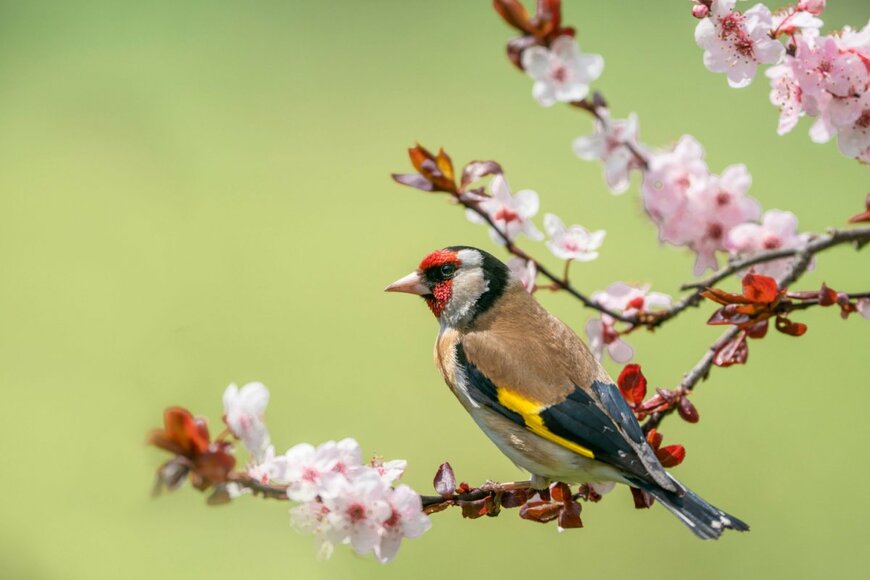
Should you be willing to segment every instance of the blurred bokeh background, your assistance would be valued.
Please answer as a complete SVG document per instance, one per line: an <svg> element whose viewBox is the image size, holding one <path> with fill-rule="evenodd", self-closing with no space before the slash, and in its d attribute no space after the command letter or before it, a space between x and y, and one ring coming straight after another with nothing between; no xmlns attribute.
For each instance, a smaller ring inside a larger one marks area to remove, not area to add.
<svg viewBox="0 0 870 580"><path fill-rule="evenodd" d="M750 535L727 534L719 543L698 541L664 510L635 511L624 488L584 510L585 529L563 534L510 514L464 522L457 510L440 513L425 538L405 543L395 563L385 567L340 548L330 562L316 562L311 539L291 530L284 504L249 499L215 509L189 488L155 501L149 497L154 470L165 456L143 444L147 430L160 424L163 407L178 403L219 422L222 391L229 382L263 381L273 390L268 422L279 447L353 435L367 452L410 460L405 482L427 493L437 464L450 459L460 478L475 482L523 477L465 417L430 362L436 324L420 301L381 292L433 248L462 243L493 249L483 226L472 225L444 199L396 186L388 173L409 169L405 148L416 142L448 149L457 163L479 158L500 160L513 187L538 190L544 210L609 233L599 260L573 268L576 284L590 293L616 280L644 282L670 294L691 277L691 255L657 245L654 228L642 215L636 187L620 198L607 193L598 166L573 157L571 139L592 129L588 117L563 107L542 110L531 98L531 83L504 58L504 43L513 35L483 0L216 1L154 2L2 2L0 10L0 379L1 391L0 577L29 579L294 577L298 578L645 577L763 578L864 577L870 500L866 490L869 322L856 317L844 323L832 309L805 312L809 332L800 340L776 333L752 344L748 366L715 371L694 397L702 418L697 426L670 419L664 426L666 441L685 443L689 456L676 474L707 498L752 523ZM745 161L755 179L751 192L765 207L794 210L806 231L838 225L863 207L869 172L828 145L811 144L806 120L786 138L776 136L777 111L768 103L766 78L740 91L703 68L688 3L566 0L564 11L584 50L604 54L607 67L599 84L617 116L638 112L643 142L663 147L688 132L705 144L712 171ZM703 324L713 307L706 305L654 333L630 337L653 384L672 386L719 332ZM868 289L870 256L843 248L824 254L802 288ZM868 16L866 0L832 0L824 18L829 26L862 25ZM590 315L565 295L542 294L542 302L579 330ZM541 243L526 247L557 266Z"/></svg>

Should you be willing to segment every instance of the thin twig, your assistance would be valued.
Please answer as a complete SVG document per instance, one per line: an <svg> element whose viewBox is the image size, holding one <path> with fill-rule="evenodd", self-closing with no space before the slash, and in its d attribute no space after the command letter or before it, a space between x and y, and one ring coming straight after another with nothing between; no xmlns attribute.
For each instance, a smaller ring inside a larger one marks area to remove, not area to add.
<svg viewBox="0 0 870 580"><path fill-rule="evenodd" d="M244 472L231 472L228 476L228 480L233 483L244 489L248 489L256 495L261 495L266 498L284 500L288 500L287 485L263 483Z"/></svg>

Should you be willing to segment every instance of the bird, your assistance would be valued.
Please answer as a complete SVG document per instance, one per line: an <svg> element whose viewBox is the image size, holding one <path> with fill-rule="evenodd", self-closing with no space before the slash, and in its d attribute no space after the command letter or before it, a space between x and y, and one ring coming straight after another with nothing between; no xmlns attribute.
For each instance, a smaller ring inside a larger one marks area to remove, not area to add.
<svg viewBox="0 0 870 580"><path fill-rule="evenodd" d="M725 529L748 531L748 524L708 503L665 471L617 386L580 337L570 327L547 311L503 262L487 252L470 246L449 246L426 255L415 270L386 287L385 291L420 295L440 324L434 351L435 364L447 385L478 426L513 463L530 474L531 487L542 490L551 482L579 483L614 482L639 488L658 500L700 539L718 539Z"/></svg>

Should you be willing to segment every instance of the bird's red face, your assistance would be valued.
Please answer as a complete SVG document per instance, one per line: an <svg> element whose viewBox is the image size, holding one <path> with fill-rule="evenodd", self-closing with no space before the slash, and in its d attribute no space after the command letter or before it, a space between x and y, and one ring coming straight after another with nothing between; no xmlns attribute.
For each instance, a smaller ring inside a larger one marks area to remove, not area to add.
<svg viewBox="0 0 870 580"><path fill-rule="evenodd" d="M440 317L453 296L453 278L462 265L461 261L457 252L449 249L443 249L430 253L420 263L417 270L388 286L385 291L392 292L403 292L422 295L430 309L436 317Z"/></svg>
<svg viewBox="0 0 870 580"><path fill-rule="evenodd" d="M423 259L416 270L387 287L387 292L402 292L420 295L425 299L430 309L443 325L456 326L468 323L478 314L490 307L497 297L501 295L510 277L507 267L488 253L471 247L454 246L432 252Z"/></svg>

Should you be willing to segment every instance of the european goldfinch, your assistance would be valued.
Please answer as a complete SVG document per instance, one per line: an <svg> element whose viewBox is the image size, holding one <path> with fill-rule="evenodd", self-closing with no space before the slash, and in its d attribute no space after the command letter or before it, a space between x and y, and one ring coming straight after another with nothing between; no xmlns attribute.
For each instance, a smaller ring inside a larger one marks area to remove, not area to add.
<svg viewBox="0 0 870 580"><path fill-rule="evenodd" d="M702 539L717 539L725 529L748 530L747 524L707 503L667 473L646 441L637 421L614 382L579 337L566 325L545 310L501 261L484 251L470 247L454 246L433 252L424 258L416 270L385 288L389 292L404 292L422 296L441 325L434 351L435 363L447 384L478 425L509 459L531 474L533 486L542 490L551 480L571 483L616 482L646 490Z"/></svg>

